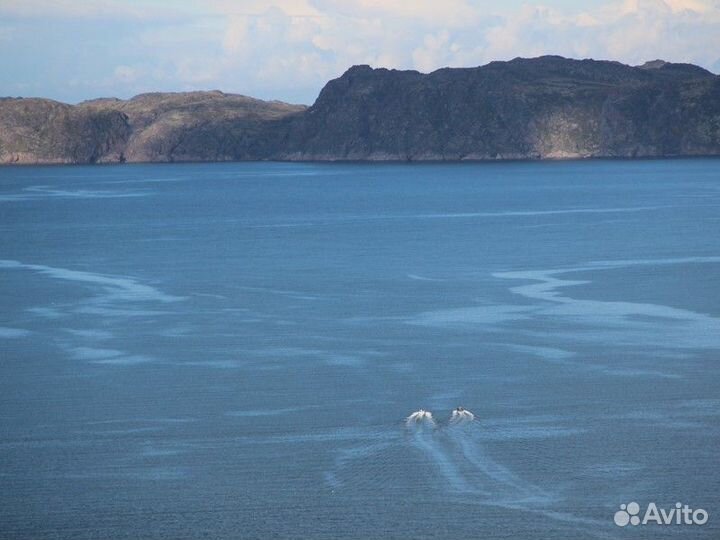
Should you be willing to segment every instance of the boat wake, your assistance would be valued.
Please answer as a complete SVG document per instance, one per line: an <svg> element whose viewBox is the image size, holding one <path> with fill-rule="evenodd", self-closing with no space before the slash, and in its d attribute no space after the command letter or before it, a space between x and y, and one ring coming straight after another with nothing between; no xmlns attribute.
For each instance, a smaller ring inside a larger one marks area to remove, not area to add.
<svg viewBox="0 0 720 540"><path fill-rule="evenodd" d="M482 425L471 411L458 407L451 414L447 421L436 421L431 412L423 409L414 412L404 419L404 437L398 437L397 431L382 430L376 440L359 440L351 447L343 449L337 456L333 468L325 472L325 481L333 491L387 490L400 493L410 484L438 495L442 499L462 504L493 507L509 511L528 512L582 531L581 537L610 538L607 523L557 510L563 507L563 495L535 484L494 459L486 447L485 432Z"/></svg>
<svg viewBox="0 0 720 540"><path fill-rule="evenodd" d="M518 475L491 457L482 442L483 430L470 411L459 408L454 410L448 423L429 430L422 424L408 424L410 444L420 452L435 472L437 478L449 493L461 496L464 503L492 506L513 510L536 513L552 520L583 527L587 535L599 538L609 538L605 532L606 523L555 510L561 503L561 497L538 486Z"/></svg>
<svg viewBox="0 0 720 540"><path fill-rule="evenodd" d="M407 417L406 423L411 435L410 440L413 446L422 452L453 491L468 494L492 494L495 499L501 498L506 503L523 502L529 504L541 504L549 501L553 498L541 489L520 478L505 467L491 459L481 444L482 429L474 419L474 413L459 407L453 411L448 423L438 428L428 411L420 410Z"/></svg>

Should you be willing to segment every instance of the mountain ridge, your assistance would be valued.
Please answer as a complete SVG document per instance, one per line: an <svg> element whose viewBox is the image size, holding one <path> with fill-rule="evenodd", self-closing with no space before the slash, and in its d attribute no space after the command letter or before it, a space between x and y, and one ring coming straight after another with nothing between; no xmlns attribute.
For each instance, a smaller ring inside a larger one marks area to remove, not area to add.
<svg viewBox="0 0 720 540"><path fill-rule="evenodd" d="M610 157L660 157L720 154L720 77L696 65L653 60L636 67L608 60L576 60L555 56L494 62L474 68L442 68L429 73L356 65L326 84L311 107L224 93L218 90L177 93L146 92L127 100L101 98L70 105L40 98L0 98L0 163L83 163L258 160L321 161L365 160L414 161L441 161Z"/></svg>

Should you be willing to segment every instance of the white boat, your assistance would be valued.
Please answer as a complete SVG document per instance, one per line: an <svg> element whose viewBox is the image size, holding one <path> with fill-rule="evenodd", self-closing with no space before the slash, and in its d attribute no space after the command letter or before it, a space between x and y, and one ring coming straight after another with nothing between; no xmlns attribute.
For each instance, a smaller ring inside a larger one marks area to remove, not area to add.
<svg viewBox="0 0 720 540"><path fill-rule="evenodd" d="M473 413L467 410L462 407L458 407L452 411L450 422L452 424L464 423L473 421L475 417Z"/></svg>

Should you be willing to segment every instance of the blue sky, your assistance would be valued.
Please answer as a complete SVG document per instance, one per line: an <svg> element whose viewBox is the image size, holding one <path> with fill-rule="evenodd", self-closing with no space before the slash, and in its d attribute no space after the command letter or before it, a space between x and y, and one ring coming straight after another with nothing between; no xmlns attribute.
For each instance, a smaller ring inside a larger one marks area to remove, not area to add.
<svg viewBox="0 0 720 540"><path fill-rule="evenodd" d="M70 103L100 96L128 97L142 92L215 89L269 99L312 104L323 84L353 64L366 63L372 66L429 71L445 66L476 66L492 61L545 54L612 59L634 64L657 58L698 64L720 73L720 0L548 0L544 2L509 0L498 2L475 0L206 0L201 2L158 0L0 0L0 95L49 97Z"/></svg>

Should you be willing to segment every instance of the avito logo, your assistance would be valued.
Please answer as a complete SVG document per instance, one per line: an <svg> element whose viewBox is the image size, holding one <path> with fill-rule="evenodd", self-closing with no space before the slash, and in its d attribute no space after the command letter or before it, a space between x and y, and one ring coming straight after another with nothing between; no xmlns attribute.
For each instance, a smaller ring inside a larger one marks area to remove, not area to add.
<svg viewBox="0 0 720 540"><path fill-rule="evenodd" d="M708 514L706 510L702 509L692 509L688 505L677 502L674 508L667 510L663 508L659 508L654 502L649 503L641 519L640 505L636 502L620 505L620 510L615 513L614 518L615 524L621 527L627 526L629 524L634 526L651 524L664 525L704 525L708 520Z"/></svg>

